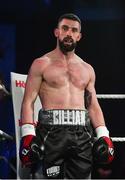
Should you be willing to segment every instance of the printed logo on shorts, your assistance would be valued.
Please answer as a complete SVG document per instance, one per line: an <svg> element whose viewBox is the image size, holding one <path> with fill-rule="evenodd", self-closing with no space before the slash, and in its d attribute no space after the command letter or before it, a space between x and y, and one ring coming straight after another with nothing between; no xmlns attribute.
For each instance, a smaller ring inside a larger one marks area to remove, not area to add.
<svg viewBox="0 0 125 180"><path fill-rule="evenodd" d="M46 170L47 174L47 176L57 176L60 172L60 166L53 166L51 167Z"/></svg>

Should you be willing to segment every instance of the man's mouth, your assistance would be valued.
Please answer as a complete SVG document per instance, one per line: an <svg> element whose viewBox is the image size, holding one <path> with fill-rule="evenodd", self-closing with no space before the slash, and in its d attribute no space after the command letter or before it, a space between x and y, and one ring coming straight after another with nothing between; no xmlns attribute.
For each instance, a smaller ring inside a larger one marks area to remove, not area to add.
<svg viewBox="0 0 125 180"><path fill-rule="evenodd" d="M64 43L69 44L73 43L73 39L69 38L65 38L64 41Z"/></svg>
<svg viewBox="0 0 125 180"><path fill-rule="evenodd" d="M73 40L68 38L66 39L64 39L64 43L67 44L72 44L73 42Z"/></svg>

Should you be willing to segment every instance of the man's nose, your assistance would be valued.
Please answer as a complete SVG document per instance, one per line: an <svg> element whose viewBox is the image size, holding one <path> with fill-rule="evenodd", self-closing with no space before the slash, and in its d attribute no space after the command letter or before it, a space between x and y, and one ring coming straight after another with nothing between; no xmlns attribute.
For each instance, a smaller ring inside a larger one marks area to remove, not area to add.
<svg viewBox="0 0 125 180"><path fill-rule="evenodd" d="M67 35L72 36L72 29L69 28L67 32Z"/></svg>

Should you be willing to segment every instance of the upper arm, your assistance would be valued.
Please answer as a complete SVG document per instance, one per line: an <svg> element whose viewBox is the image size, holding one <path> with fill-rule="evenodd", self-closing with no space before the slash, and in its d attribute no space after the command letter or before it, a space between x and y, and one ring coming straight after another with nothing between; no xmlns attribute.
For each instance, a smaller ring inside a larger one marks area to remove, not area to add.
<svg viewBox="0 0 125 180"><path fill-rule="evenodd" d="M42 71L41 69L43 68L40 68L40 64L38 60L35 60L31 66L31 67L28 74L26 82L24 97L23 102L26 103L32 103L36 100L37 94L38 96L39 91L42 81Z"/></svg>
<svg viewBox="0 0 125 180"><path fill-rule="evenodd" d="M96 94L95 85L95 80L96 78L94 70L90 65L89 69L89 73L90 79L88 84L86 88L87 93L85 94L90 98L88 99L89 103L89 108L92 107L96 106L97 104L98 106L98 102Z"/></svg>
<svg viewBox="0 0 125 180"><path fill-rule="evenodd" d="M95 85L95 73L92 67L89 72L90 74L90 80L87 87L86 88L90 94L91 96L91 100L90 104L88 108L89 115L94 128L98 127L99 126L104 126L105 124L103 113L98 101L96 94Z"/></svg>

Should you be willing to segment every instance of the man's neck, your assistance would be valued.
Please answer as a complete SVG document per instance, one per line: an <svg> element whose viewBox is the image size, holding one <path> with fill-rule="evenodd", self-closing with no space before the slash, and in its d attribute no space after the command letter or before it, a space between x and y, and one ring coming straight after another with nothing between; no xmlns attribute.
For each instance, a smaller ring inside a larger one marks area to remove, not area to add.
<svg viewBox="0 0 125 180"><path fill-rule="evenodd" d="M73 58L75 54L73 49L73 51L65 52L67 53L62 52L59 48L56 48L56 50L59 55L60 57L61 55L61 59L63 59L67 61L67 62Z"/></svg>

